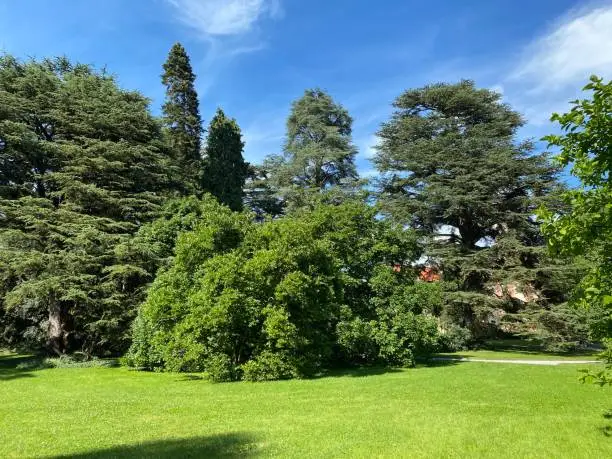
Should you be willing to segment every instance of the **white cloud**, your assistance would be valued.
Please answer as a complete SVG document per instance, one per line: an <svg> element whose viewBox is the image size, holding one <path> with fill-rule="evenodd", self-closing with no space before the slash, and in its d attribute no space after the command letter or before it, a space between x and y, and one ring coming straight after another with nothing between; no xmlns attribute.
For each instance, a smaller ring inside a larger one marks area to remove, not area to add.
<svg viewBox="0 0 612 459"><path fill-rule="evenodd" d="M530 82L530 91L536 94L555 91L584 84L592 73L609 79L612 75L612 8L611 4L586 11L574 12L562 19L546 34L538 38L525 49L522 60L511 75L510 80Z"/></svg>
<svg viewBox="0 0 612 459"><path fill-rule="evenodd" d="M524 128L525 134L537 137L550 132L552 127L549 122L552 112L565 112L570 108L569 101L582 96L581 91L592 73L607 79L612 77L612 29L612 5L609 0L606 4L601 4L585 9L573 10L555 22L547 31L529 43L519 52L518 57L510 67L507 77L490 88L503 93L504 99L524 114L529 124Z"/></svg>
<svg viewBox="0 0 612 459"><path fill-rule="evenodd" d="M262 36L258 23L267 18L274 19L281 17L283 13L281 7L280 0L164 0L174 10L176 19L194 31L198 37L207 43L205 59L195 64L198 74L204 75L205 80L198 80L198 88L201 94L205 94L212 87L227 64L239 55L260 51L266 47L266 43Z"/></svg>
<svg viewBox="0 0 612 459"><path fill-rule="evenodd" d="M357 146L360 154L361 155L366 158L369 159L375 156L376 152L376 146L380 143L381 139L375 134L369 136L361 141L357 142Z"/></svg>
<svg viewBox="0 0 612 459"><path fill-rule="evenodd" d="M280 4L278 0L167 0L167 2L174 6L180 20L207 38L213 37L239 35L251 32L258 20L265 17L275 18L281 14Z"/></svg>

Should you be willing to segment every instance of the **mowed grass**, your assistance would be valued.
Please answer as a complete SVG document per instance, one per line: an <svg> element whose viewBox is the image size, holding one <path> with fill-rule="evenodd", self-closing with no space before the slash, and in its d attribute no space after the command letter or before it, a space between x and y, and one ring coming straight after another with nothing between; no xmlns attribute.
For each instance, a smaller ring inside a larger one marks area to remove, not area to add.
<svg viewBox="0 0 612 459"><path fill-rule="evenodd" d="M119 457L323 457L532 458L612 458L612 437L605 435L610 422L601 415L612 406L612 390L578 383L578 366L543 367L539 366L445 362L435 366L397 371L374 370L347 372L318 379L257 383L214 384L193 375L136 372L121 368L68 368L31 371L14 369L18 358L0 355L0 457L65 457L88 458Z"/></svg>

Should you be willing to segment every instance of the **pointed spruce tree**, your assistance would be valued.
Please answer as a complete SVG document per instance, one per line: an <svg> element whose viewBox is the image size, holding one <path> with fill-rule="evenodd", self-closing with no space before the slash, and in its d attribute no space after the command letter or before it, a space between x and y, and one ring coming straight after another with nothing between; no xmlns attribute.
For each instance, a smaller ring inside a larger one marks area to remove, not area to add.
<svg viewBox="0 0 612 459"><path fill-rule="evenodd" d="M202 179L202 189L212 194L221 202L233 210L238 211L242 209L243 201L243 192L245 181L249 173L249 168L242 155L244 144L242 140L240 129L235 119L227 117L219 107L209 126L207 140L204 152Z"/></svg>
<svg viewBox="0 0 612 459"><path fill-rule="evenodd" d="M180 43L175 43L171 49L167 59L163 66L162 82L166 87L166 98L162 108L163 112L163 120L169 146L182 168L184 180L188 181L190 185L197 186L197 179L200 167L201 154L200 154L202 131L202 123L199 111L198 96L194 85L196 77L192 69L189 57L185 49Z"/></svg>

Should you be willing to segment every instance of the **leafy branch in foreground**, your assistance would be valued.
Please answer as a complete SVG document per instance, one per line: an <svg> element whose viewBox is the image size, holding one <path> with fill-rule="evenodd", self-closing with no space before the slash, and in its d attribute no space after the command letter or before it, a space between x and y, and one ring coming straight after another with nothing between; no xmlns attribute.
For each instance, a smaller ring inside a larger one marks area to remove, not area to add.
<svg viewBox="0 0 612 459"><path fill-rule="evenodd" d="M608 385L612 386L612 339L609 338L604 341L605 349L602 353L600 353L598 358L604 362L604 368L598 371L594 371L590 369L579 370L584 374L580 379L581 382L586 383L591 383L603 386Z"/></svg>

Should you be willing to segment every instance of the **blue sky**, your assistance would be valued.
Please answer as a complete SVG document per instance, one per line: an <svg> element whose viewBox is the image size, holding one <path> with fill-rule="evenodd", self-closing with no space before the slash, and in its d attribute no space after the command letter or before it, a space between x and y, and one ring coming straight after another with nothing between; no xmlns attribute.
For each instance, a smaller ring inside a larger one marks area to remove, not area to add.
<svg viewBox="0 0 612 459"><path fill-rule="evenodd" d="M382 0L73 0L0 0L0 50L22 57L43 57L64 54L75 60L104 67L116 74L122 87L139 90L152 99L153 111L158 113L164 94L159 75L169 47L180 40L190 53L197 76L203 119L207 123L218 105L237 120L244 131L246 160L258 162L267 154L280 152L289 105L308 87L323 87L348 109L354 119L354 140L359 149L358 166L363 175L373 173L368 158L376 141L375 132L391 111L390 102L404 90L433 82L473 78L479 86L495 89L530 121L520 135L537 138L555 129L548 121L551 111L565 110L592 72L611 79L612 75L612 1L540 0L440 0L436 1Z"/></svg>

